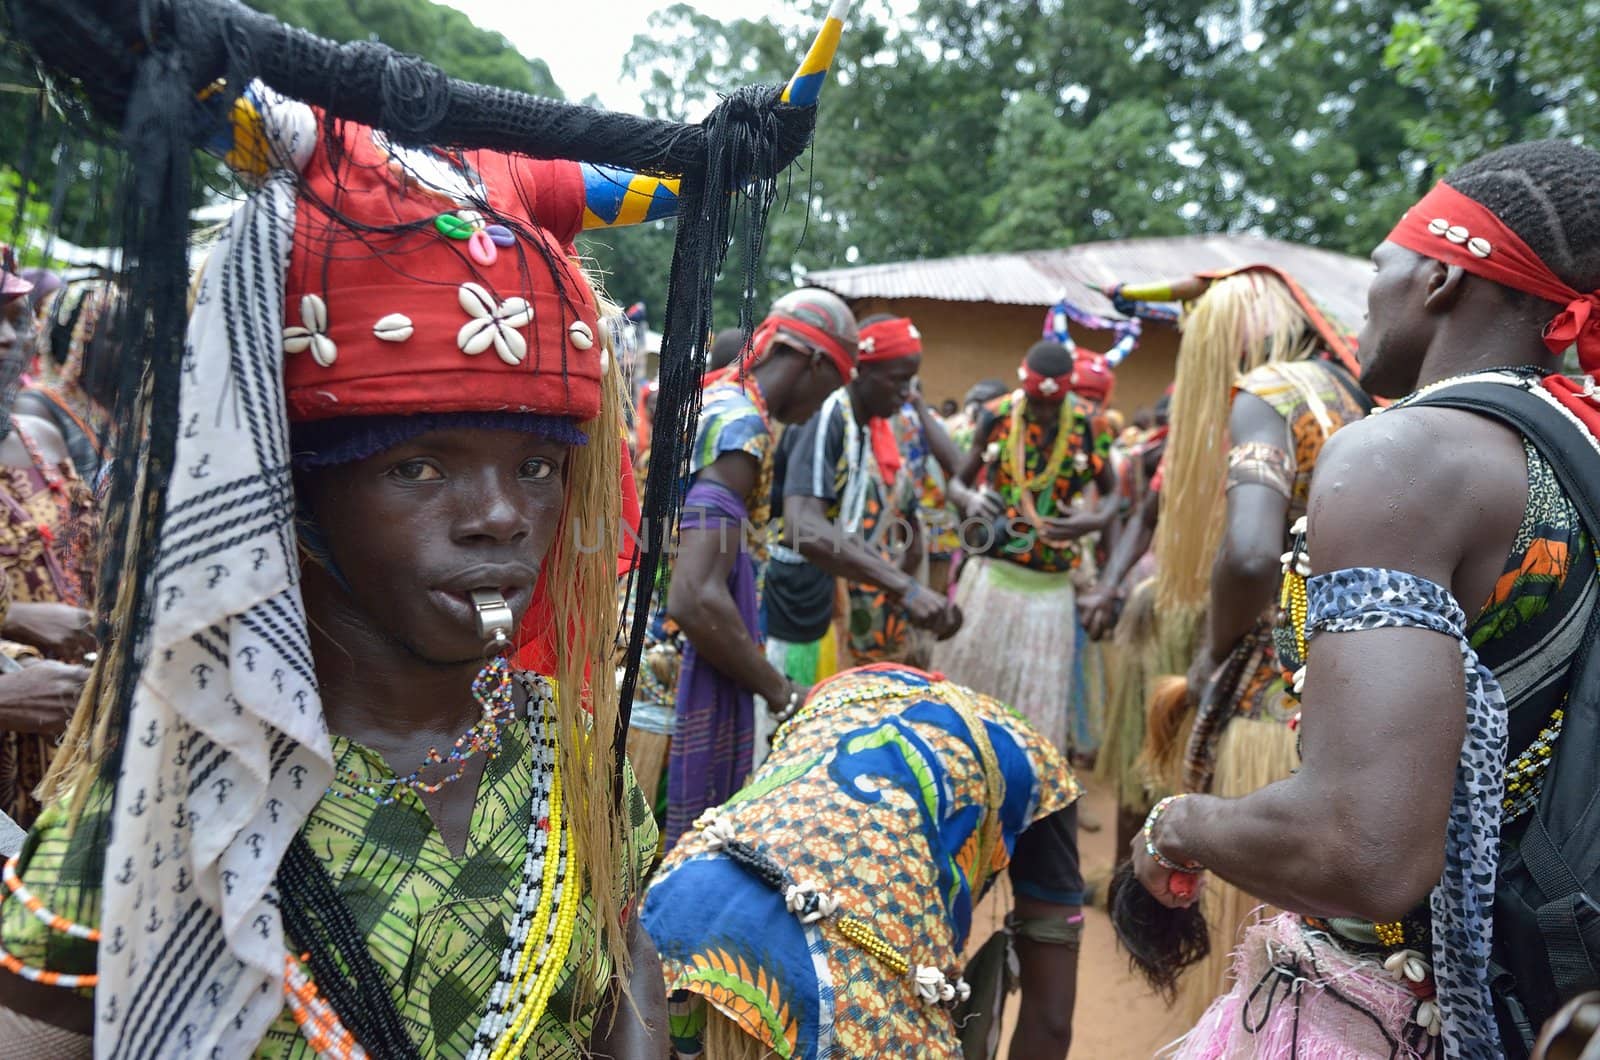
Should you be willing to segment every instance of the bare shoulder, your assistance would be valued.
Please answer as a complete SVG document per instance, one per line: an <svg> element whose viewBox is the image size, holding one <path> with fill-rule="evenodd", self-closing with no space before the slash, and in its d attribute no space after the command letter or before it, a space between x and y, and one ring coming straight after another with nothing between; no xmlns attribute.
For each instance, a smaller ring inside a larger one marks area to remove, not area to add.
<svg viewBox="0 0 1600 1060"><path fill-rule="evenodd" d="M1349 566L1395 567L1450 585L1459 568L1501 563L1520 523L1527 499L1526 459L1519 435L1499 423L1465 411L1436 408L1408 408L1384 412L1343 428L1330 439L1319 457L1311 491L1310 517L1314 566L1320 571ZM1476 590L1478 579L1466 572L1468 590Z"/></svg>

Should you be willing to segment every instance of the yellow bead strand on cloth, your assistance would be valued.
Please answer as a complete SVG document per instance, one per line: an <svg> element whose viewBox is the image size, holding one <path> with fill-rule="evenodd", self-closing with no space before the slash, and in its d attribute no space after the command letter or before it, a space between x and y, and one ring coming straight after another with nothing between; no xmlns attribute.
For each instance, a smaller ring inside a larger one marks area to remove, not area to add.
<svg viewBox="0 0 1600 1060"><path fill-rule="evenodd" d="M501 1060L514 1054L509 1049L525 1015L536 1000L536 988L543 970L539 960L541 946L550 934L551 915L556 915L554 895L562 845L568 848L567 880L563 883L563 900L569 891L580 889L572 875L573 866L571 845L564 833L564 813L561 771L557 757L552 774L549 829L555 849L546 855L539 902L520 954L510 989L512 1012L505 1030L490 1055L492 1060ZM556 948L552 938L550 949Z"/></svg>
<svg viewBox="0 0 1600 1060"><path fill-rule="evenodd" d="M838 933L858 948L881 963L897 978L906 976L911 968L907 957L873 930L866 922L852 915L841 915L834 920Z"/></svg>
<svg viewBox="0 0 1600 1060"><path fill-rule="evenodd" d="M577 915L582 903L582 870L575 850L570 850L567 861L567 869L553 941L542 962L530 996L517 1013L500 1044L492 1055L492 1060L509 1060L523 1055L523 1051L541 1019L560 980L573 940Z"/></svg>
<svg viewBox="0 0 1600 1060"><path fill-rule="evenodd" d="M1048 461L1036 475L1028 476L1026 462L1026 425L1025 421L1026 399L1015 399L1011 415L1010 457L1008 473L1021 490L1040 490L1055 484L1065 463L1069 443L1073 434L1071 421L1064 420L1058 423L1055 441ZM1069 411L1064 405L1063 412Z"/></svg>

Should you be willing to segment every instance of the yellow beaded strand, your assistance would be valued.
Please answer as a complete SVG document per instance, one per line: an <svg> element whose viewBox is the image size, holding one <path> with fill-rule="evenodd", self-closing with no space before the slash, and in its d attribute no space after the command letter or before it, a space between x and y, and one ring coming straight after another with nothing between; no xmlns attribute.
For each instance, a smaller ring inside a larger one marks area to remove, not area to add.
<svg viewBox="0 0 1600 1060"><path fill-rule="evenodd" d="M533 993L525 1005L520 1008L501 1045L511 1044L509 1049L497 1048L490 1060L500 1060L520 1056L542 1017L560 979L573 939L577 914L582 902L582 872L574 849L567 858L567 871L554 938L533 986Z"/></svg>
<svg viewBox="0 0 1600 1060"><path fill-rule="evenodd" d="M864 952L886 966L895 977L903 977L908 974L910 967L908 958L879 935L863 920L849 914L836 917L835 925L841 935Z"/></svg>

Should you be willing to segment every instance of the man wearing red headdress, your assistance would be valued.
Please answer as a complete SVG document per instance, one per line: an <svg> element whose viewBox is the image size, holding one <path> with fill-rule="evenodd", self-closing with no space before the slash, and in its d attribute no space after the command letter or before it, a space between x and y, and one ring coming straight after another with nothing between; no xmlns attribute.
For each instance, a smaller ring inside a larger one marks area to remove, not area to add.
<svg viewBox="0 0 1600 1060"><path fill-rule="evenodd" d="M755 762L763 757L774 722L754 705L757 695L775 712L795 710L806 692L766 660L761 646L758 589L767 559L767 530L772 492L776 424L805 423L854 372L858 326L844 301L826 291L805 289L780 297L737 362L708 374L690 464L691 480L680 525L678 549L648 664L658 676L664 653L678 654L664 625L668 620L680 627L684 639L675 683L665 836L668 848L709 807L720 805L742 785Z"/></svg>
<svg viewBox="0 0 1600 1060"><path fill-rule="evenodd" d="M1372 256L1376 268L1359 348L1362 385L1400 402L1343 430L1324 447L1311 493L1308 526L1284 557L1287 620L1277 639L1287 667L1301 666L1301 766L1291 777L1236 800L1194 793L1156 806L1134 846L1134 867L1148 892L1170 907L1194 902L1195 875L1207 869L1288 912L1252 928L1238 954L1234 992L1216 1003L1178 1053L1183 1057L1322 1055L1525 1057L1540 1026L1572 992L1593 987L1600 951L1591 925L1600 895L1592 813L1596 784L1596 535L1600 528L1600 411L1593 398L1600 351L1600 152L1549 140L1506 148L1462 166L1412 208ZM1284 996L1260 1005L1267 967L1296 970ZM1575 349L1580 379L1554 374Z"/></svg>
<svg viewBox="0 0 1600 1060"><path fill-rule="evenodd" d="M1073 683L1076 620L1072 577L1080 562L1080 538L1108 527L1118 504L1108 458L1111 439L1101 420L1070 399L1076 366L1073 352L1056 342L1043 341L1030 348L1019 370L1021 388L987 405L978 424L971 452L957 479L964 487L981 486L983 493L966 496L967 543L972 553L962 568L957 600L969 621L960 635L935 648L934 666L954 680L1015 706L1063 752L1068 744L1067 694ZM1093 510L1083 509L1085 491L1094 483L1102 500Z"/></svg>
<svg viewBox="0 0 1600 1060"><path fill-rule="evenodd" d="M909 318L881 318L862 325L856 377L803 426L787 434L780 447L774 485L774 511L783 518L783 544L773 550L766 597L770 657L794 680L806 685L826 674L817 673L818 643L829 634L834 614L835 578L846 580L848 600L848 665L877 661L903 661L910 651L912 626L947 637L960 626L961 614L917 579L922 547L917 515L920 490L907 471L890 420L907 404L921 361L921 336Z"/></svg>

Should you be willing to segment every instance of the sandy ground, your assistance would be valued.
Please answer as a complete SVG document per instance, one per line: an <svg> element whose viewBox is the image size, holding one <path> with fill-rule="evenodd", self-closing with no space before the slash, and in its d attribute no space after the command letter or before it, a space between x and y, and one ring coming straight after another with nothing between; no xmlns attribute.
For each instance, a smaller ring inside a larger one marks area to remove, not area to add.
<svg viewBox="0 0 1600 1060"><path fill-rule="evenodd" d="M1146 1060L1188 1028L1178 1025L1161 1000L1129 972L1126 956L1118 949L1108 917L1098 909L1088 909L1081 952L1071 1060ZM1114 802L1108 790L1089 777L1082 778L1087 790L1081 812L1102 823L1100 832L1080 832L1080 850L1086 879L1103 881L1109 874L1113 856ZM1003 879L974 915L973 945L981 944L1003 920L1009 900ZM1007 1031L1014 1022L1014 1012L1008 1012ZM1017 1004L1017 995L1012 995L1011 1006Z"/></svg>

